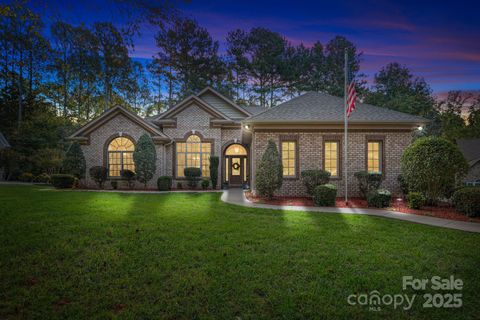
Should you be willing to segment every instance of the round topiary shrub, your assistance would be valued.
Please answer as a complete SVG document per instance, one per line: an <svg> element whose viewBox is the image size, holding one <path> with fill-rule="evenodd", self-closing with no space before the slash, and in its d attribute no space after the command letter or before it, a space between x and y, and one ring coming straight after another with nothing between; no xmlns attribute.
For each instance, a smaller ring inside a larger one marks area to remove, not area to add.
<svg viewBox="0 0 480 320"><path fill-rule="evenodd" d="M209 179L203 179L201 183L201 186L203 190L207 190L210 184L210 183Z"/></svg>
<svg viewBox="0 0 480 320"><path fill-rule="evenodd" d="M401 160L402 174L407 184L410 191L422 192L426 197L427 203L434 204L442 197L446 197L468 171L468 165L463 155L459 150L457 146L445 139L436 137L425 137L418 139L405 150Z"/></svg>
<svg viewBox="0 0 480 320"><path fill-rule="evenodd" d="M100 166L94 166L89 169L89 173L91 177L99 187L99 188L103 188L104 184L107 179L108 175L108 170L106 167Z"/></svg>
<svg viewBox="0 0 480 320"><path fill-rule="evenodd" d="M371 192L367 195L367 202L369 207L373 207L380 208L388 207L390 205L391 197L391 192L385 189L379 189Z"/></svg>
<svg viewBox="0 0 480 320"><path fill-rule="evenodd" d="M480 187L464 187L454 192L453 197L453 202L456 208L459 212L463 213L468 216L473 217L480 216Z"/></svg>
<svg viewBox="0 0 480 320"><path fill-rule="evenodd" d="M314 169L310 170L305 170L301 172L301 179L306 188L307 193L311 196L313 196L314 190L317 186L324 185L328 183L331 175L330 172L323 170L317 169Z"/></svg>
<svg viewBox="0 0 480 320"><path fill-rule="evenodd" d="M426 204L426 199L424 195L418 192L409 192L407 195L408 207L412 209L419 209Z"/></svg>
<svg viewBox="0 0 480 320"><path fill-rule="evenodd" d="M336 202L337 188L335 185L331 184L326 184L315 187L315 188L313 192L313 198L315 206L335 206Z"/></svg>
<svg viewBox="0 0 480 320"><path fill-rule="evenodd" d="M355 178L358 180L359 186L359 190L360 194L363 199L366 199L368 194L376 190L380 187L382 179L382 174L378 173L363 171L359 171L354 174Z"/></svg>
<svg viewBox="0 0 480 320"><path fill-rule="evenodd" d="M190 188L195 189L197 186L199 179L201 176L201 170L200 168L192 167L188 167L184 169L184 174L188 182L187 183Z"/></svg>
<svg viewBox="0 0 480 320"><path fill-rule="evenodd" d="M157 179L157 186L159 191L167 191L171 190L172 184L172 177L168 176L162 176Z"/></svg>
<svg viewBox="0 0 480 320"><path fill-rule="evenodd" d="M52 175L51 176L51 181L52 185L56 188L62 189L71 188L76 184L76 179L73 175L65 174L54 174Z"/></svg>

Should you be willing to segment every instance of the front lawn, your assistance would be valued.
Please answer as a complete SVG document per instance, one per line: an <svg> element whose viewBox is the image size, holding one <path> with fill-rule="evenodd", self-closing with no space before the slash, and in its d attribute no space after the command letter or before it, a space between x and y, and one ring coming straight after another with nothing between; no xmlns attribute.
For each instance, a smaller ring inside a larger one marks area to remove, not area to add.
<svg viewBox="0 0 480 320"><path fill-rule="evenodd" d="M219 193L132 194L61 191L39 187L17 186L0 186L0 318L103 318L107 317L136 318L217 318L221 319L276 318L420 318L459 319L478 318L480 314L478 299L480 290L480 235L368 216L275 211L232 206L221 202ZM463 280L462 300L464 306L458 309L422 308L424 291L402 290L403 275L417 278L446 277L453 276ZM368 306L349 305L346 298L353 293L368 293L374 290L387 294L418 294L411 310L382 306L379 311L369 310Z"/></svg>

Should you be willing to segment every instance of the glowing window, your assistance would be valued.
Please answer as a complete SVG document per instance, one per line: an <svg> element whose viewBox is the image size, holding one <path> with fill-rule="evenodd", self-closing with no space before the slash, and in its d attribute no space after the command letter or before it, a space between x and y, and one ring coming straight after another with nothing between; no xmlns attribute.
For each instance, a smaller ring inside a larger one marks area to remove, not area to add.
<svg viewBox="0 0 480 320"><path fill-rule="evenodd" d="M135 165L133 160L134 144L131 140L125 137L118 137L113 139L108 146L108 162L109 176L114 177L121 177L121 170L128 170L135 171Z"/></svg>
<svg viewBox="0 0 480 320"><path fill-rule="evenodd" d="M338 177L339 159L339 143L336 141L326 141L324 144L324 170L330 172L331 176L334 177Z"/></svg>
<svg viewBox="0 0 480 320"><path fill-rule="evenodd" d="M281 145L282 156L283 174L284 177L292 177L296 176L296 142L294 141L283 141Z"/></svg>
<svg viewBox="0 0 480 320"><path fill-rule="evenodd" d="M247 151L246 150L242 145L238 144L232 144L226 149L225 154L226 155L247 155Z"/></svg>
<svg viewBox="0 0 480 320"><path fill-rule="evenodd" d="M184 177L184 169L188 167L196 167L201 169L203 177L210 177L209 167L210 163L211 147L211 143L202 142L199 136L195 135L190 135L186 141L187 142L182 142L176 143L176 168L177 168L176 172L178 177Z"/></svg>
<svg viewBox="0 0 480 320"><path fill-rule="evenodd" d="M382 142L380 141L369 141L367 144L367 168L368 172L382 173Z"/></svg>

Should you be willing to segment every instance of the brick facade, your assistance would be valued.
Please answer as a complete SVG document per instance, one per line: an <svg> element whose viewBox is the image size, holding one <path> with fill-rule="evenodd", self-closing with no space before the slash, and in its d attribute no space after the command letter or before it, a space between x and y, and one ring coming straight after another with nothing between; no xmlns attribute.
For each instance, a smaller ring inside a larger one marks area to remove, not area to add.
<svg viewBox="0 0 480 320"><path fill-rule="evenodd" d="M121 135L133 138L135 144L142 134L148 133L144 129L124 116L119 114L92 132L90 134L90 143L86 145L82 145L82 149L85 157L87 170L85 182L88 187L96 187L95 183L90 177L88 172L90 167L97 166L107 166L106 151L107 143L113 138ZM157 144L155 145L157 156L157 169L154 177L148 184L148 188L156 188L156 184L157 178L163 174L162 170L164 162L164 146ZM111 188L109 181L105 185L106 188ZM143 187L138 181L136 187ZM123 187L122 182L120 182L118 187Z"/></svg>
<svg viewBox="0 0 480 320"><path fill-rule="evenodd" d="M173 185L176 186L178 182L185 184L185 179L175 179L175 142L184 141L192 132L198 135L205 141L210 141L212 145L212 155L220 156L219 175L218 182L222 183L224 168L224 162L223 153L226 147L232 143L242 143L242 138L247 137L240 127L215 127L211 122L213 115L195 102L174 115L175 126L165 127L162 131L173 141L156 144L157 160L157 170L155 176L148 184L148 188L156 188L157 178L162 175L172 176L174 180ZM340 156L343 152L343 132L339 130L312 130L296 129L291 131L274 129L264 129L258 130L254 129L250 145L244 145L248 151L248 171L251 185L255 188L254 173L265 150L269 139L273 139L278 147L281 140L287 138L297 141L297 179L285 179L282 188L278 191L278 195L305 196L305 189L299 176L302 170L323 168L323 144L325 140L338 140L341 149ZM384 179L382 186L395 193L399 192L397 178L400 173L400 161L403 151L411 141L411 132L407 130L368 130L352 129L349 133L349 144L348 148L349 162L348 166L350 195L354 196L358 195L358 185L353 173L366 169L366 153L367 141L371 139L383 141L383 166L385 170ZM142 134L147 133L146 129L122 114L118 114L89 133L89 144L81 145L87 162L87 176L86 183L89 187L95 186L88 173L90 167L100 165L107 166L107 155L106 150L107 144L112 138L122 135L129 137L136 142ZM343 173L339 178L330 181L338 186L338 195L344 195ZM105 187L110 188L108 181Z"/></svg>
<svg viewBox="0 0 480 320"><path fill-rule="evenodd" d="M404 150L410 143L412 135L407 131L354 131L349 133L348 158L349 158L348 173L349 195L354 196L358 196L358 185L353 173L366 169L366 144L368 139L384 139L383 153L384 157L385 176L381 186L387 189L394 193L399 193L399 187L397 178L400 173L400 160ZM326 131L306 132L276 132L272 130L272 132L254 132L253 137L252 150L254 150L253 159L253 171L257 168L263 154L266 149L268 140L273 139L279 148L280 139L284 136L295 136L298 140L298 176L302 170L323 168L323 144L324 138L330 140L336 137L340 138L342 151L343 153L343 133ZM300 178L296 179L284 179L282 187L277 193L279 195L306 196L305 189ZM338 187L338 196L344 196L344 181L342 176L338 179L332 179L330 182Z"/></svg>
<svg viewBox="0 0 480 320"><path fill-rule="evenodd" d="M192 133L193 131L204 139L213 141L212 155L220 156L219 171L219 176L218 180L220 186L221 182L220 179L223 168L222 153L225 144L236 139L241 143L241 128L235 129L213 128L210 123L211 115L197 105L193 104L175 115L176 121L176 128L166 128L162 131L175 141L176 140L183 140L187 135ZM166 156L167 160L166 171L167 175L174 176L174 169L175 165L174 161L175 143L171 144L168 144L166 148ZM178 182L185 184L185 179L174 179L173 185L176 186Z"/></svg>

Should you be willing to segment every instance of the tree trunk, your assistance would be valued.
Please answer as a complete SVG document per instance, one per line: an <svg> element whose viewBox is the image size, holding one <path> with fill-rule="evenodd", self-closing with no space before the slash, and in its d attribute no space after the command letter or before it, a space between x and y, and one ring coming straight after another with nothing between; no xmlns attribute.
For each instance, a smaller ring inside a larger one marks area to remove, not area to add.
<svg viewBox="0 0 480 320"><path fill-rule="evenodd" d="M20 49L19 69L18 86L18 121L17 125L19 129L20 128L22 120L23 106L23 58L23 53Z"/></svg>

